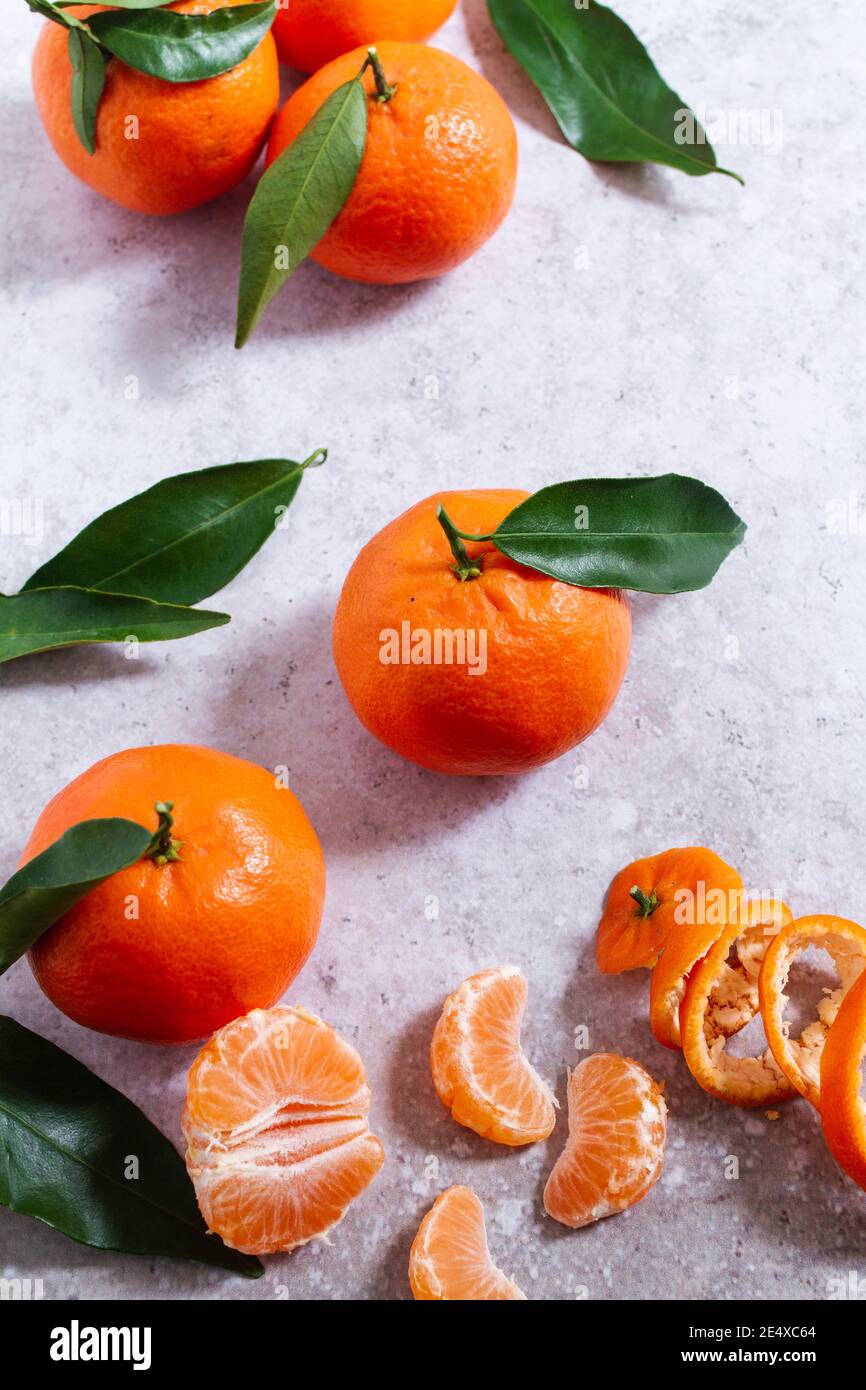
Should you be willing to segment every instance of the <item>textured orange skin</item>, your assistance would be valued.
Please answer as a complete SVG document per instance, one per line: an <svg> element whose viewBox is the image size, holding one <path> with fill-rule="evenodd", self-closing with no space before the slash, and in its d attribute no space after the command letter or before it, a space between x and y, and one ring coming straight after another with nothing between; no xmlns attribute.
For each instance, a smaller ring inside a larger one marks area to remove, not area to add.
<svg viewBox="0 0 866 1390"><path fill-rule="evenodd" d="M855 981L843 1000L836 1018L831 1026L822 1052L820 1070L820 1113L825 1139L835 1159L851 1178L866 1191L866 1111L861 1094L862 1066L866 1049L866 972Z"/></svg>
<svg viewBox="0 0 866 1390"><path fill-rule="evenodd" d="M741 886L739 876L710 850L696 846L672 849L632 862L615 876L608 890L596 940L596 959L598 967L603 973L619 973L626 970L655 965L675 924L676 894L681 888L696 892L698 882L705 882L708 889ZM649 897L655 892L659 904L649 916L643 916L630 891L636 885Z"/></svg>
<svg viewBox="0 0 866 1390"><path fill-rule="evenodd" d="M336 666L350 703L367 729L396 752L428 769L464 775L498 775L524 772L559 756L588 736L603 721L619 689L628 661L631 627L628 603L619 591L584 589L558 582L513 562L487 542L467 544L467 553L481 564L482 576L461 582L453 572L454 559L435 512L440 500L457 528L486 535L528 494L518 490L490 490L434 493L389 524L362 549L346 578L335 613L333 641ZM471 677L465 665L383 665L379 660L382 630L400 631L404 619L415 629L484 629L487 633L487 671Z"/></svg>
<svg viewBox="0 0 866 1390"><path fill-rule="evenodd" d="M355 184L341 212L311 254L313 259L333 273L354 280L386 284L411 282L439 276L468 259L496 231L510 209L516 180L517 144L513 121L502 99L486 79L451 55L417 43L383 42L377 46L387 80L398 88L389 102L368 101L368 140ZM267 154L268 165L290 144L335 89L358 74L368 54L363 47L344 55L317 72L287 101L274 122ZM376 91L373 75L368 69L363 78L368 94ZM433 139L431 119L440 123Z"/></svg>
<svg viewBox="0 0 866 1390"><path fill-rule="evenodd" d="M214 78L186 84L169 83L133 70L114 57L107 65L105 87L98 111L95 154L87 154L75 131L70 112L71 67L65 30L51 21L45 21L34 52L32 73L35 99L44 127L58 156L71 172L105 197L131 211L164 215L185 212L226 192L249 174L260 152L279 99L279 71L275 45L270 33L242 64ZM202 14L232 4L235 0L187 0L169 7L177 12ZM139 139L126 139L125 123L131 114L139 119ZM69 12L82 19L109 6L77 6Z"/></svg>
<svg viewBox="0 0 866 1390"><path fill-rule="evenodd" d="M36 979L54 1004L76 1022L96 1030L141 1041L182 1043L199 1039L252 1008L269 1008L295 978L316 942L324 898L325 870L320 844L298 800L289 790L276 788L272 773L243 759L191 745L166 745L122 751L94 765L62 790L42 812L21 859L23 865L76 823L89 818L119 816L156 828L155 801L174 802L174 834L181 842L180 861L160 866L145 858L116 874L91 891L36 942L29 955ZM127 920L129 894L139 899L138 920Z"/></svg>
<svg viewBox="0 0 866 1390"><path fill-rule="evenodd" d="M272 28L281 61L298 70L311 73L358 45L391 40L423 41L429 38L453 12L457 0L281 0L286 8L279 8Z"/></svg>
<svg viewBox="0 0 866 1390"><path fill-rule="evenodd" d="M788 1040L784 1028L785 993L790 965L799 953L811 946L825 949L834 958L833 938L850 943L854 952L866 957L866 930L858 923L829 914L817 914L790 921L775 937L768 950L759 977L759 989L762 1020L771 1050L779 1066L799 1093L804 1095L815 1108L821 1109L820 1087L802 1073L787 1049Z"/></svg>

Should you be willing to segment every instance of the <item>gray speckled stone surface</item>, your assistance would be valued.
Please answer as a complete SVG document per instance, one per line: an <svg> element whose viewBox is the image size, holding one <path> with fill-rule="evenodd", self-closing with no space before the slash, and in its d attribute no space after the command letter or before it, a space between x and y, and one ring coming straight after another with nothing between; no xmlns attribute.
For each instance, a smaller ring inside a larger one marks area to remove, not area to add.
<svg viewBox="0 0 866 1390"><path fill-rule="evenodd" d="M407 1249L420 1217L443 1186L468 1181L484 1200L495 1257L534 1298L822 1298L864 1258L866 1199L836 1171L805 1102L787 1105L779 1122L710 1101L647 1032L645 976L599 977L592 961L592 936L607 881L625 861L674 843L706 842L740 867L749 885L782 891L795 908L866 918L862 852L865 543L861 125L866 12L848 0L679 4L619 0L671 83L698 107L780 112L782 145L717 145L748 185L651 169L594 168L561 144L545 108L500 46L481 0L466 0L437 41L484 71L506 96L518 122L522 164L516 205L501 233L471 262L442 282L392 290L350 285L305 265L242 355L230 346L238 243L249 187L180 220L153 221L118 210L77 184L50 153L31 102L27 64L39 22L19 3L9 9L2 60L8 103L0 131L4 177L4 497L36 497L45 509L42 545L4 536L0 585L8 592L97 512L172 471L329 445L330 463L305 481L288 526L223 594L231 626L125 660L117 649L82 649L23 660L2 670L5 792L0 810L0 870L9 873L38 810L63 783L97 759L127 745L174 739L210 744L272 766L285 763L324 844L330 877L319 948L288 996L327 1018L361 1049L375 1094L373 1117L389 1156L379 1180L352 1210L333 1242L269 1261L265 1278L252 1285L188 1265L97 1253L0 1209L0 1273L43 1278L46 1297L151 1298L407 1298ZM360 544L394 514L435 488L466 485L538 486L570 475L689 471L720 487L750 524L748 539L704 593L636 601L633 658L620 698L602 730L573 754L523 780L469 782L424 774L373 742L353 718L334 674L327 631L341 580ZM628 1051L668 1083L670 1143L662 1182L639 1209L574 1234L543 1218L540 1189L564 1134L520 1153L489 1145L453 1125L431 1091L425 1050L442 997L472 970L513 959L530 979L526 1048L563 1097L576 1024L589 1025L591 1048ZM150 1049L85 1032L53 1010L22 961L0 983L0 1008L62 1045L129 1094L175 1141L191 1049ZM739 1159L739 1180L725 1179L727 1155Z"/></svg>

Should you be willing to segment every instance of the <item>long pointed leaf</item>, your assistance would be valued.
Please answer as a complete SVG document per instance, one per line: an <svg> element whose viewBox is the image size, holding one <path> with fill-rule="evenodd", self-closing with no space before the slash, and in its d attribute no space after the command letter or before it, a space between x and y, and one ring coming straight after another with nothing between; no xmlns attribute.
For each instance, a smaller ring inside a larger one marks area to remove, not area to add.
<svg viewBox="0 0 866 1390"><path fill-rule="evenodd" d="M141 858L151 841L153 832L131 821L119 818L106 818L81 822L71 828L59 839L16 872L0 890L0 976L27 951L34 941L89 891L110 876Z"/></svg>
<svg viewBox="0 0 866 1390"><path fill-rule="evenodd" d="M238 65L255 49L269 31L276 13L275 2L252 3L215 10L207 14L186 14L164 9L109 10L92 15L87 22L92 33L104 47L132 68L169 82L182 83L214 77Z"/></svg>
<svg viewBox="0 0 866 1390"><path fill-rule="evenodd" d="M631 29L611 10L593 0L577 6L572 0L487 0L491 17L506 46L532 79L558 123L567 141L589 160L620 162L657 162L693 175L721 172L742 182L738 175L717 165L715 154L702 129L683 100L664 82L648 53Z"/></svg>
<svg viewBox="0 0 866 1390"><path fill-rule="evenodd" d="M740 543L747 528L724 498L714 489L693 478L670 474L651 478L576 480L545 487L514 509L492 535L497 547L515 560L552 577L582 587L616 587L656 593L675 593L707 586L728 554Z"/></svg>
<svg viewBox="0 0 866 1390"><path fill-rule="evenodd" d="M122 642L134 637L141 643L182 638L230 622L228 614L153 602L146 599L71 587L37 589L0 599L0 663L25 655L60 647L91 643Z"/></svg>
<svg viewBox="0 0 866 1390"><path fill-rule="evenodd" d="M23 591L66 584L177 604L195 604L223 587L245 566L272 532L296 494L305 469L324 459L327 451L320 450L304 463L281 459L237 463L190 472L166 479L100 515L27 581Z"/></svg>
<svg viewBox="0 0 866 1390"><path fill-rule="evenodd" d="M0 1017L0 1204L39 1220L77 1241L99 1249L189 1259L249 1277L259 1277L264 1269L258 1260L229 1249L216 1236L207 1234L184 1163L174 1147L133 1103L63 1050L7 1017Z"/></svg>
<svg viewBox="0 0 866 1390"><path fill-rule="evenodd" d="M240 348L248 340L268 303L329 228L349 196L364 154L367 129L366 93L360 80L354 79L336 89L289 146L262 175L247 211L243 233L235 347Z"/></svg>
<svg viewBox="0 0 866 1390"><path fill-rule="evenodd" d="M94 154L96 146L96 124L99 104L105 83L105 61L101 50L85 30L71 28L68 37L68 47L72 70L71 92L70 96L73 125L83 146L89 154Z"/></svg>

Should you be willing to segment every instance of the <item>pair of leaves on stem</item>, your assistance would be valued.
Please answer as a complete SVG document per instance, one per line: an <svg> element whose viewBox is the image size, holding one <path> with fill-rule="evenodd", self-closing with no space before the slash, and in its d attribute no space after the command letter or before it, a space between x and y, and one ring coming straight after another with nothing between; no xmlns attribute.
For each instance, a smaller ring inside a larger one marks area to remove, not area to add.
<svg viewBox="0 0 866 1390"><path fill-rule="evenodd" d="M107 60L114 56L136 70L172 83L184 83L215 77L238 65L255 49L270 28L277 10L274 0L228 7L205 15L183 14L162 8L167 0L111 0L115 8L92 15L84 22L67 12L70 0L26 0L32 10L69 30L69 54L72 67L71 108L73 123L84 148L92 155L96 145L96 119L104 85Z"/></svg>
<svg viewBox="0 0 866 1390"><path fill-rule="evenodd" d="M180 638L230 622L229 614L191 607L229 583L280 525L307 468L319 465L328 455L320 449L303 463L282 459L241 462L173 476L102 514L33 574L16 596L0 597L0 662L33 652L84 643L117 642L135 637L139 643Z"/></svg>

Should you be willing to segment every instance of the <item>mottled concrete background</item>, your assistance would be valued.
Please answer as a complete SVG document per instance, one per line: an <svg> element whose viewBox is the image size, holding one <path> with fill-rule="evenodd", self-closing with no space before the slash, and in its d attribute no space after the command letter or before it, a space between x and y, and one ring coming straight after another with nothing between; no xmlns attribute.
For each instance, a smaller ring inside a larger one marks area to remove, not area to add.
<svg viewBox="0 0 866 1390"><path fill-rule="evenodd" d="M169 739L202 742L272 766L286 764L326 848L330 885L319 949L288 996L332 1021L364 1054L388 1165L327 1246L271 1260L255 1285L184 1264L94 1253L21 1216L0 1211L0 1272L43 1278L46 1297L302 1298L405 1299L408 1247L421 1215L446 1184L471 1182L485 1203L494 1253L533 1298L825 1298L850 1269L865 1275L866 1198L836 1171L805 1101L787 1106L779 1122L710 1101L647 1032L645 976L600 979L592 960L593 931L609 877L630 858L678 843L705 842L739 866L749 885L784 892L796 912L827 910L866 920L862 843L866 533L864 485L862 75L866 12L849 0L620 3L670 82L700 109L756 112L774 145L718 143L718 155L748 182L591 166L563 145L544 106L495 38L482 0L466 0L437 41L483 71L502 90L518 121L522 163L516 207L501 233L470 263L442 282L394 290L350 285L305 265L241 355L231 347L239 236L250 187L179 220L150 220L118 210L77 184L50 154L30 100L28 61L39 23L19 0L5 17L4 177L4 495L43 501L44 544L3 538L0 587L9 592L96 513L169 473L219 462L331 448L329 464L304 482L288 526L220 597L232 625L125 661L116 649L84 649L23 660L3 670L4 795L0 809L0 873L9 873L38 810L60 786L95 760L125 746ZM747 540L704 593L637 601L631 670L607 724L581 749L534 775L504 783L426 775L375 744L354 720L334 676L328 630L340 582L360 544L394 514L434 489L467 485L539 486L568 476L690 472L720 487L750 524ZM507 1152L455 1127L432 1094L425 1051L441 998L470 971L513 960L530 979L527 1049L562 1097L577 1024L588 1024L592 1048L628 1051L666 1081L671 1113L665 1176L641 1208L572 1234L543 1217L539 1194L565 1130L526 1152ZM53 1010L22 961L0 983L0 1008L68 1049L128 1094L176 1141L190 1049L153 1050L84 1032ZM725 1179L726 1155L739 1159L739 1180ZM128 377L140 379L140 399L125 398Z"/></svg>

